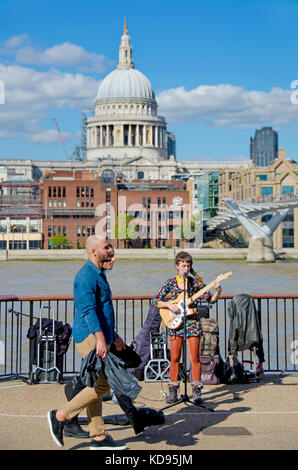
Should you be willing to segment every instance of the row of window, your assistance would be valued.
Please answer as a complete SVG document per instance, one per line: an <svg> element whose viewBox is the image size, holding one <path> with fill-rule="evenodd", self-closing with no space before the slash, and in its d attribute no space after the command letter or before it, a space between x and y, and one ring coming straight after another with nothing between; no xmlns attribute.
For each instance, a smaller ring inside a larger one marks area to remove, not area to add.
<svg viewBox="0 0 298 470"><path fill-rule="evenodd" d="M28 246L28 245L27 241L9 241L9 245L8 245L10 250L22 249L26 250ZM41 249L41 241L33 240L29 240L29 249ZM0 240L0 250L2 249L6 250L7 248L7 241Z"/></svg>
<svg viewBox="0 0 298 470"><path fill-rule="evenodd" d="M64 186L48 186L48 198L57 198L55 197L62 198L60 197L65 198L66 196L66 187ZM79 197L94 197L94 187L84 186L77 186L76 189L76 196Z"/></svg>
<svg viewBox="0 0 298 470"><path fill-rule="evenodd" d="M48 228L48 236L49 238L58 234L62 234L64 236L68 235L67 234L66 226L64 225L49 225ZM93 224L92 226L88 225L87 226L83 225L78 225L77 228L77 237L81 236L83 237L93 235L95 234L95 227Z"/></svg>
<svg viewBox="0 0 298 470"><path fill-rule="evenodd" d="M88 226L90 225L84 226L85 225L81 226L77 226L77 237L81 237L79 236L86 237L86 236L88 237L91 235L95 235L95 226Z"/></svg>
<svg viewBox="0 0 298 470"><path fill-rule="evenodd" d="M63 226L59 225L49 225L48 228L48 236L49 238L58 234L63 234L61 235L66 236L66 227L64 224Z"/></svg>
<svg viewBox="0 0 298 470"><path fill-rule="evenodd" d="M57 186L49 186L48 189L48 196L49 198L54 197L66 197L66 187L64 186L60 187L62 186L55 187Z"/></svg>
<svg viewBox="0 0 298 470"><path fill-rule="evenodd" d="M151 197L143 197L143 207L151 208ZM161 207L161 205L165 206L166 204L166 197L158 197L157 199L157 203L158 207Z"/></svg>
<svg viewBox="0 0 298 470"><path fill-rule="evenodd" d="M76 197L94 197L94 188L92 187L86 186L77 186L76 189Z"/></svg>

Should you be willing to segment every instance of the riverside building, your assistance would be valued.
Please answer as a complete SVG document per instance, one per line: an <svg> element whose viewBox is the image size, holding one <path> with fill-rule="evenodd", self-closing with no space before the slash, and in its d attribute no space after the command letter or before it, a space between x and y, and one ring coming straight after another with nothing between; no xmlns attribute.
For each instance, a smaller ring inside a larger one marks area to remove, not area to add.
<svg viewBox="0 0 298 470"><path fill-rule="evenodd" d="M52 249L52 236L61 235L67 239L68 245L74 248L84 248L86 237L96 233L111 240L116 248L143 247L184 247L183 224L191 218L191 208L189 192L185 183L181 181L167 181L163 180L147 181L140 180L128 181L116 177L112 171L107 170L101 174L90 172L71 172L53 171L44 174L40 186L43 204L43 236L45 249Z"/></svg>
<svg viewBox="0 0 298 470"><path fill-rule="evenodd" d="M272 164L267 167L257 166L250 168L241 167L237 172L230 169L219 171L218 181L219 197L219 203L223 197L243 201L262 202L269 201L290 199L292 195L298 192L298 166L296 162L291 159L287 159L285 149L281 148L278 153L278 158L274 160ZM273 248L298 248L298 229L297 225L298 215L298 207L291 210L284 220L276 230L273 235ZM265 214L261 220L256 221L260 223L268 221L272 216L272 214Z"/></svg>

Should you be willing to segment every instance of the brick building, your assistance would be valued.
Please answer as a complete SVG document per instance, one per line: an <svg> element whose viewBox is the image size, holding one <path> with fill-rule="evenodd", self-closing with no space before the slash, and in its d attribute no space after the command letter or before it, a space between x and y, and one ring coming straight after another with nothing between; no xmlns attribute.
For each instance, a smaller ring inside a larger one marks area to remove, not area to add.
<svg viewBox="0 0 298 470"><path fill-rule="evenodd" d="M71 171L51 171L44 174L40 184L43 204L43 232L45 249L51 249L51 237L58 234L65 236L72 248L81 248L85 246L85 241L88 236L97 233L112 240L115 246L119 248L135 246L142 247L184 246L184 242L180 235L180 228L186 220L191 220L191 209L189 193L184 182L180 181L149 181L137 180L128 182L116 177L111 170L104 170L100 176L97 172Z"/></svg>

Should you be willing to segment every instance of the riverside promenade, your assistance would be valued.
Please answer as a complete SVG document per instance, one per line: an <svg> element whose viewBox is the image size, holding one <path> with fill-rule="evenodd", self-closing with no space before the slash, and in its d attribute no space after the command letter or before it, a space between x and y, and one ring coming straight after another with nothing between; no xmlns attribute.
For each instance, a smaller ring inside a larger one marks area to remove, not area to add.
<svg viewBox="0 0 298 470"><path fill-rule="evenodd" d="M204 386L203 393L204 405L214 410L213 412L189 403L180 404L165 411L165 424L146 428L144 432L136 436L131 426L119 426L106 424L106 430L114 439L127 443L126 457L137 451L149 451L152 455L159 451L173 453L194 452L204 450L298 450L298 374L292 373L275 374L267 372L259 382L242 385L228 385ZM59 449L50 437L46 416L48 410L55 409L65 402L64 384L46 384L28 385L20 380L0 380L0 450L64 450L81 451L88 450L90 439L83 440L65 437L63 449ZM140 382L142 388L134 406L160 409L166 406L164 394L168 384L159 382L150 383ZM103 403L103 415L122 414L120 407L111 401ZM180 391L184 393L184 384L181 384Z"/></svg>
<svg viewBox="0 0 298 470"><path fill-rule="evenodd" d="M57 249L47 250L41 249L39 250L0 250L0 261L17 260L80 260L87 259L86 249ZM208 260L247 260L248 248L185 248L191 254L194 259ZM158 249L153 248L151 249L115 249L117 260L124 260L134 260L167 259L174 260L176 255L182 248L171 248L167 249L163 248ZM274 250L277 259L298 260L298 249L294 248L283 248Z"/></svg>

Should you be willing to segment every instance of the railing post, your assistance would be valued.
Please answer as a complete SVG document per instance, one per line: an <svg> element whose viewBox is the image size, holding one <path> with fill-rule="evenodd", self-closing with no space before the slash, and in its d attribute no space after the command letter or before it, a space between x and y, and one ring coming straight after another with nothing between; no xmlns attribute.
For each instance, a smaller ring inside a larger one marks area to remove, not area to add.
<svg viewBox="0 0 298 470"><path fill-rule="evenodd" d="M29 326L30 328L33 324L34 302L35 301L31 300L29 302ZM31 375L32 369L32 365L30 360L31 356L30 351L30 347L29 350L29 376Z"/></svg>

